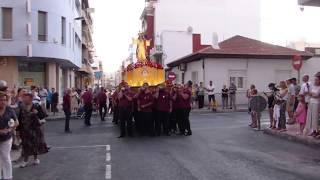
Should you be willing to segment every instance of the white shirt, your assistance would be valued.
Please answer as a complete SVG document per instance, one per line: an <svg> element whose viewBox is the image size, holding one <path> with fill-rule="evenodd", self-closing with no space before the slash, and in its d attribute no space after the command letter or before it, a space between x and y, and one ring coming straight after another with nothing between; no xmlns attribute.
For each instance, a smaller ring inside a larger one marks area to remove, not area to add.
<svg viewBox="0 0 320 180"><path fill-rule="evenodd" d="M320 86L314 86L312 87L310 92L314 95L316 95L319 97L317 98L311 97L310 99L310 103L319 104L320 100L319 98L320 94Z"/></svg>
<svg viewBox="0 0 320 180"><path fill-rule="evenodd" d="M212 83L211 87L209 84L207 87L208 95L214 95L214 91L215 87Z"/></svg>
<svg viewBox="0 0 320 180"><path fill-rule="evenodd" d="M311 96L307 95L304 94L309 93L312 87L310 82L306 82L308 83L303 83L300 90L299 94L301 95L305 95L305 100L306 102L310 102L310 97Z"/></svg>
<svg viewBox="0 0 320 180"><path fill-rule="evenodd" d="M286 89L280 89L280 95L284 97L280 98L282 100L283 100L287 101L288 99L288 92L285 93ZM285 96L282 95L286 94L285 95Z"/></svg>

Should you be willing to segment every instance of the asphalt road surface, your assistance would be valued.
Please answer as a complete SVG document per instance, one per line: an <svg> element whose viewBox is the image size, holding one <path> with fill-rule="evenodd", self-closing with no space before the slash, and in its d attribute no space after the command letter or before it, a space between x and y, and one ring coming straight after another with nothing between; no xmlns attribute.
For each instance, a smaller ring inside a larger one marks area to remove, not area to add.
<svg viewBox="0 0 320 180"><path fill-rule="evenodd" d="M103 180L107 179L122 180L281 180L320 180L320 149L314 148L280 139L249 129L247 125L249 117L247 113L229 113L223 114L201 113L193 113L190 118L194 136L187 137L183 136L159 137L139 137L118 139L119 133L118 127L113 125L110 119L102 123L97 119L93 119L93 126L89 128L84 127L82 120L72 120L71 125L73 134L63 134L64 121L58 121L48 122L45 129L47 142L52 146L52 150L47 154L40 157L41 162L40 166L32 166L22 169L14 167L14 180Z"/></svg>

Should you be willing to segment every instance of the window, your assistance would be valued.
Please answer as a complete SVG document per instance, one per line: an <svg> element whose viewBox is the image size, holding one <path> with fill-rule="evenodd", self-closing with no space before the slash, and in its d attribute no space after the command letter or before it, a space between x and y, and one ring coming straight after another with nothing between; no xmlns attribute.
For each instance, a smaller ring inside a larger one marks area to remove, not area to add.
<svg viewBox="0 0 320 180"><path fill-rule="evenodd" d="M72 27L71 29L71 23L69 23L69 46L71 49L72 43L72 33L71 31Z"/></svg>
<svg viewBox="0 0 320 180"><path fill-rule="evenodd" d="M2 8L2 38L5 39L12 39L12 8Z"/></svg>
<svg viewBox="0 0 320 180"><path fill-rule="evenodd" d="M247 75L245 74L247 74L245 70L231 70L230 72L229 70L230 84L233 83L237 86L238 89L244 89L246 86L246 79Z"/></svg>
<svg viewBox="0 0 320 180"><path fill-rule="evenodd" d="M192 78L191 79L194 84L198 84L198 71L194 71L193 73L192 71Z"/></svg>
<svg viewBox="0 0 320 180"><path fill-rule="evenodd" d="M66 21L65 17L62 17L61 20L61 36L62 34L61 39L61 44L65 45L66 43Z"/></svg>
<svg viewBox="0 0 320 180"><path fill-rule="evenodd" d="M41 41L47 41L47 13L42 11L38 11L38 40Z"/></svg>

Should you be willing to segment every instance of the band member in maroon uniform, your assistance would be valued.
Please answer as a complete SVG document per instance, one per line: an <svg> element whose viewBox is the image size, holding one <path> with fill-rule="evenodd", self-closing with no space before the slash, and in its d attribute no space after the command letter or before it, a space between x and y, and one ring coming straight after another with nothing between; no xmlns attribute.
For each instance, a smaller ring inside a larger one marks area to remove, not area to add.
<svg viewBox="0 0 320 180"><path fill-rule="evenodd" d="M82 96L83 104L84 104L85 116L85 125L87 126L91 126L91 119L93 108L93 97L92 88L89 88L89 90L85 92Z"/></svg>
<svg viewBox="0 0 320 180"><path fill-rule="evenodd" d="M176 101L178 101L178 104L177 115L180 132L180 133L185 135L187 136L192 135L192 132L190 126L189 116L191 109L191 96L192 94L190 89L187 84L185 87L180 87L177 94Z"/></svg>
<svg viewBox="0 0 320 180"><path fill-rule="evenodd" d="M150 136L154 136L154 121L152 117L152 108L154 101L153 95L150 92L148 83L144 83L142 87L141 86L141 91L140 93L137 101L139 114L140 114L140 118L143 128L143 134L141 135L146 135L146 134Z"/></svg>
<svg viewBox="0 0 320 180"><path fill-rule="evenodd" d="M107 113L107 95L105 90L104 87L101 87L100 91L97 96L97 101L99 108L99 112L101 120L101 121L105 121L105 117Z"/></svg>
<svg viewBox="0 0 320 180"><path fill-rule="evenodd" d="M119 111L120 125L120 129L121 133L119 137L120 138L124 138L128 132L128 135L132 137L133 136L132 123L133 101L133 95L130 91L130 89L128 85L126 83L121 89L119 93L118 94L118 105Z"/></svg>
<svg viewBox="0 0 320 180"><path fill-rule="evenodd" d="M116 124L118 124L119 115L118 104L118 98L119 88L118 86L112 95L112 99L113 111L113 120L112 122Z"/></svg>
<svg viewBox="0 0 320 180"><path fill-rule="evenodd" d="M163 131L166 135L170 135L169 132L169 122L170 114L172 111L172 103L170 93L167 88L164 87L164 85L160 85L155 95L155 106L156 112L155 131L157 136L160 136L161 134L161 130L163 127Z"/></svg>

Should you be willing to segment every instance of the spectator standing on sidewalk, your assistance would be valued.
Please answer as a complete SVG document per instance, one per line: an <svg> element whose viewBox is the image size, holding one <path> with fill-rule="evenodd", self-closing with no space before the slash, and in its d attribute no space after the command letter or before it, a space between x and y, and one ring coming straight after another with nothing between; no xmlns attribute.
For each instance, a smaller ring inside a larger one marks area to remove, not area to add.
<svg viewBox="0 0 320 180"><path fill-rule="evenodd" d="M51 90L48 90L48 95L46 101L46 106L47 112L51 112L50 111L52 104L52 94L53 94Z"/></svg>
<svg viewBox="0 0 320 180"><path fill-rule="evenodd" d="M46 88L40 87L39 94L41 106L43 109L44 110L46 110L46 105L48 94L48 92Z"/></svg>
<svg viewBox="0 0 320 180"><path fill-rule="evenodd" d="M311 88L312 83L310 82L309 81L309 75L304 75L302 79L303 81L303 85L302 83L301 88L299 93L300 95L304 95L305 99L306 107L308 110L308 105L310 101L310 95L309 95Z"/></svg>
<svg viewBox="0 0 320 180"><path fill-rule="evenodd" d="M285 81L281 81L280 84L280 89L278 97L279 99L280 112L279 116L278 129L280 132L286 131L286 108L288 97L288 91L287 86Z"/></svg>
<svg viewBox="0 0 320 180"><path fill-rule="evenodd" d="M198 88L199 88L198 84L194 84L192 88L192 108L195 108L197 104L198 100Z"/></svg>
<svg viewBox="0 0 320 180"><path fill-rule="evenodd" d="M310 91L309 96L311 97L310 100L308 108L307 118L306 127L306 133L310 136L315 136L319 133L318 128L319 112L320 94L320 72L318 72L315 76L314 83L311 88Z"/></svg>
<svg viewBox="0 0 320 180"><path fill-rule="evenodd" d="M275 120L274 115L274 108L276 104L276 94L277 94L279 90L277 89L275 84L274 83L270 83L268 86L268 87L271 92L269 93L263 93L267 96L268 100L268 104L269 114L270 124L269 128L275 129L276 127L276 121L278 120Z"/></svg>
<svg viewBox="0 0 320 180"><path fill-rule="evenodd" d="M71 89L67 89L63 98L63 110L65 114L65 133L71 133L69 123L70 125L71 111L72 111L71 104Z"/></svg>
<svg viewBox="0 0 320 180"><path fill-rule="evenodd" d="M294 80L290 79L288 81L287 79L288 93L287 110L287 111L289 118L289 122L288 120L287 124L292 124L296 123L294 121L294 107L296 94L295 89L295 84L294 86L293 81Z"/></svg>
<svg viewBox="0 0 320 180"><path fill-rule="evenodd" d="M70 96L71 96L71 114L73 113L77 113L79 109L79 97L78 93L75 88L72 88Z"/></svg>
<svg viewBox="0 0 320 180"><path fill-rule="evenodd" d="M212 81L210 81L208 87L207 85L206 90L208 94L208 99L209 103L208 108L209 109L213 108L215 103L215 95L214 93L215 87Z"/></svg>
<svg viewBox="0 0 320 180"><path fill-rule="evenodd" d="M307 115L307 110L306 106L305 99L304 95L299 95L298 98L299 103L298 104L297 108L294 115L296 120L299 124L299 132L296 134L301 135L302 135L305 127Z"/></svg>
<svg viewBox="0 0 320 180"><path fill-rule="evenodd" d="M13 109L11 109L8 105L9 96L5 93L7 92L0 91L0 173L0 179L12 179L12 166L10 152L11 152L12 140L12 134L14 130L18 125L18 121L15 113Z"/></svg>
<svg viewBox="0 0 320 180"><path fill-rule="evenodd" d="M228 108L228 102L229 90L226 85L224 85L222 91L222 108L223 110Z"/></svg>
<svg viewBox="0 0 320 180"><path fill-rule="evenodd" d="M55 91L55 88L52 88L52 105L51 109L52 107L51 112L52 110L54 116L58 111L58 108L57 108L59 101L59 96L58 92Z"/></svg>
<svg viewBox="0 0 320 180"><path fill-rule="evenodd" d="M237 108L236 107L236 96L237 88L235 84L233 83L235 82L231 82L229 89L230 101L230 109L233 109L235 112Z"/></svg>
<svg viewBox="0 0 320 180"><path fill-rule="evenodd" d="M93 97L92 88L89 88L88 91L87 91L82 95L83 105L84 103L85 117L85 122L84 122L86 126L91 126L91 119L93 108Z"/></svg>
<svg viewBox="0 0 320 180"><path fill-rule="evenodd" d="M252 98L252 94L253 90L257 89L256 88L255 85L252 84L248 90L247 89L247 94L246 94L248 101L248 112L251 113L250 102Z"/></svg>
<svg viewBox="0 0 320 180"><path fill-rule="evenodd" d="M203 82L200 82L200 85L198 89L198 97L199 109L202 109L204 106L204 102L205 88L203 86Z"/></svg>

